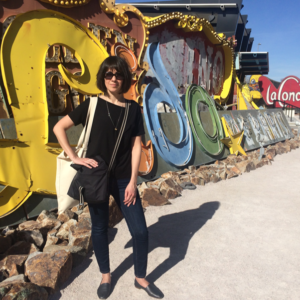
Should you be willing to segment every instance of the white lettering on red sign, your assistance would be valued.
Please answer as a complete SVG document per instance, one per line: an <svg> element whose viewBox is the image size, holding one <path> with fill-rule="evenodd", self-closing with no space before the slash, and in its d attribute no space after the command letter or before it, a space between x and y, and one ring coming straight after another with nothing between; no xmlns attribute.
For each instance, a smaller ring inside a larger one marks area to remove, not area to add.
<svg viewBox="0 0 300 300"><path fill-rule="evenodd" d="M278 90L275 87L269 79L263 76L261 76L259 80L261 83L263 88L262 89L262 95L268 105L273 105L275 99L276 100L280 100L279 104L282 108L284 104L280 102L296 102L300 101L300 79L294 76L290 76L284 79L281 83ZM297 107L298 106L300 105L295 103Z"/></svg>

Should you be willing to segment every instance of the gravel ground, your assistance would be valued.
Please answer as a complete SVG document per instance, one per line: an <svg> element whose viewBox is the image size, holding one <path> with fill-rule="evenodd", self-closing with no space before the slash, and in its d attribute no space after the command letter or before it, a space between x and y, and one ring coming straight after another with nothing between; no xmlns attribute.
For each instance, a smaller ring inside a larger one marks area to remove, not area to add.
<svg viewBox="0 0 300 300"><path fill-rule="evenodd" d="M155 283L165 294L165 299L188 299L193 300L206 299L277 300L300 299L300 189L299 185L300 169L300 148L287 154L276 156L273 164L228 180L197 187L195 191L184 191L182 197L173 200L171 205L147 208L146 217L149 233L148 280ZM125 221L124 220L110 231L110 255L113 285L113 290L109 299L132 299L150 299L144 291L136 289L133 284L134 279L131 240ZM93 252L91 252L87 259L79 266L73 270L71 276L58 292L50 297L51 300L89 300L98 299L96 292L102 278Z"/></svg>

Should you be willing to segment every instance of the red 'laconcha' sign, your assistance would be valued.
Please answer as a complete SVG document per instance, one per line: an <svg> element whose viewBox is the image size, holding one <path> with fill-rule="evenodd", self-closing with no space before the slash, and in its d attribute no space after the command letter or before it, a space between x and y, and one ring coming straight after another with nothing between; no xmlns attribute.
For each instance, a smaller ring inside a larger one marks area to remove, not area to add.
<svg viewBox="0 0 300 300"><path fill-rule="evenodd" d="M274 86L272 82L265 76L261 76L259 79L259 85L262 96L265 101L267 105L273 105L274 100L279 100L295 106L300 107L300 79L295 76L289 76L283 79L278 88L278 89ZM276 102L276 107L281 107L284 105L280 102Z"/></svg>

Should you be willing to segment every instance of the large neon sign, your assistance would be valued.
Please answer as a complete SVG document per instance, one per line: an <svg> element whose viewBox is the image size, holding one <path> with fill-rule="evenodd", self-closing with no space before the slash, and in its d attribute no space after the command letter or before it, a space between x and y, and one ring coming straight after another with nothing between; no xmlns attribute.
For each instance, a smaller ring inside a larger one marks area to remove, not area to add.
<svg viewBox="0 0 300 300"><path fill-rule="evenodd" d="M275 107L283 107L285 103L290 104L297 107L300 107L300 79L295 76L288 76L282 80L280 84L277 89L274 85L270 80L270 79L264 76L260 76L259 78L253 78L253 81L258 80L257 88L256 90L260 92L267 105L274 105L274 100L278 100L281 102L277 102ZM252 79L251 77L250 83Z"/></svg>
<svg viewBox="0 0 300 300"><path fill-rule="evenodd" d="M114 1L106 2L89 1L73 3L66 0L55 3L45 0L27 2L16 9L8 8L11 0L7 0L0 21L5 32L1 47L1 70L7 96L7 104L11 109L17 136L13 139L0 138L0 184L5 186L1 192L1 217L9 214L25 202L33 193L44 194L55 194L54 180L55 176L56 156L60 151L58 143L49 140L50 121L66 114L72 109L72 101L75 107L83 101L85 96L100 93L96 85L96 74L103 59L109 55L119 55L127 58L132 69L132 88L126 97L136 101L143 107L146 124L146 137L140 175L156 177L163 171L176 170L190 163L199 164L210 161L225 152L219 139L223 135L218 114L209 97L213 95L220 104L226 102L232 83L233 62L232 57L233 52L232 43L221 34L216 33L208 21L176 12L153 18L147 17L132 5L114 5ZM209 94L205 93L205 98L210 107L216 129L205 141L204 148L200 146L207 132L199 131L196 115L199 111L195 104L204 86ZM168 140L160 125L155 108L159 102L165 102L174 110L172 116L178 123L179 139L175 143ZM191 99L191 112L185 108L184 94L188 91L193 92L195 99ZM176 57L172 51L180 49L182 45L185 53L181 57ZM71 7L87 5L80 13L73 11ZM46 10L43 2L54 5L56 11ZM189 116L194 123L195 131L190 128ZM252 136L254 142L250 146L255 147L257 140ZM155 165L158 161L163 167ZM112 18L106 14L113 14Z"/></svg>

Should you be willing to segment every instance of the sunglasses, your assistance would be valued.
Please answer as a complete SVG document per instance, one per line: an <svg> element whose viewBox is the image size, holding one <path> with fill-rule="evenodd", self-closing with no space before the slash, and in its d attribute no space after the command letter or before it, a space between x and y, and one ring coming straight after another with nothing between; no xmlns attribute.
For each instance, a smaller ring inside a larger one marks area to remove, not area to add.
<svg viewBox="0 0 300 300"><path fill-rule="evenodd" d="M124 75L121 73L115 72L117 73L110 72L106 72L104 78L105 76L105 79L111 80L115 75L116 79L117 80L122 80L124 79Z"/></svg>

